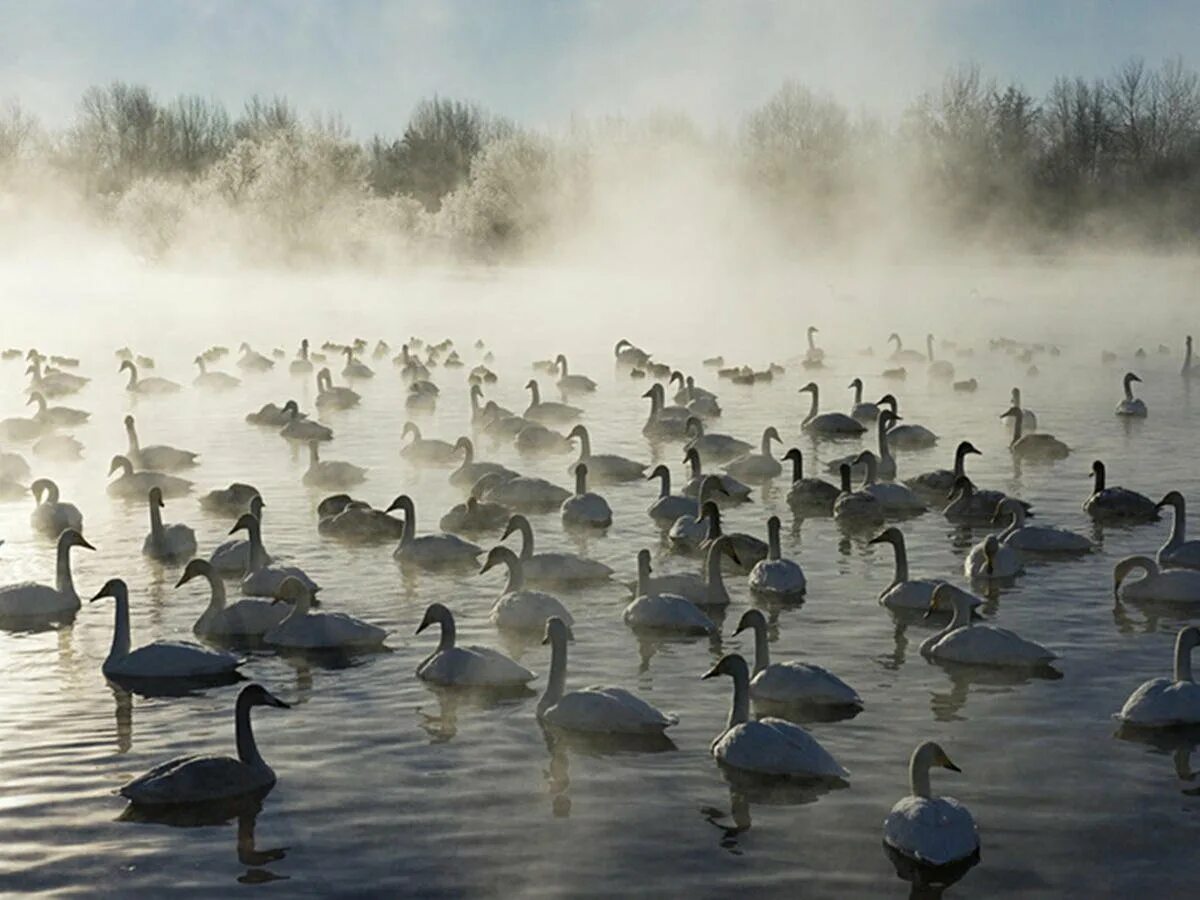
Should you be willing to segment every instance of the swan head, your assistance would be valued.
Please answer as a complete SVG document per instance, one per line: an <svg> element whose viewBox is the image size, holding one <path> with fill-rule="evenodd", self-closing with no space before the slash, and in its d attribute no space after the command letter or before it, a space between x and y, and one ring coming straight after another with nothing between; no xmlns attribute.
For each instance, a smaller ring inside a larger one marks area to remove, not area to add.
<svg viewBox="0 0 1200 900"><path fill-rule="evenodd" d="M894 341L898 344L901 344L901 339L897 332L892 332L887 339L888 342Z"/></svg>
<svg viewBox="0 0 1200 900"><path fill-rule="evenodd" d="M1091 465L1090 470L1090 474L1093 476L1098 476L1103 478L1106 473L1106 467L1102 460L1094 460Z"/></svg>
<svg viewBox="0 0 1200 900"><path fill-rule="evenodd" d="M801 393L811 392L815 392L819 389L816 383L811 381L797 390Z"/></svg>
<svg viewBox="0 0 1200 900"><path fill-rule="evenodd" d="M117 372L130 371L136 373L136 367L133 361L125 358L121 363Z"/></svg>
<svg viewBox="0 0 1200 900"><path fill-rule="evenodd" d="M1133 382L1137 382L1141 383L1142 379L1133 372L1127 372L1123 379L1125 386Z"/></svg>
<svg viewBox="0 0 1200 900"><path fill-rule="evenodd" d="M989 575L993 574L995 556L999 550L1000 546L998 537L994 534L988 534L985 539L983 545L983 552L986 563L986 570Z"/></svg>
<svg viewBox="0 0 1200 900"><path fill-rule="evenodd" d="M929 605L922 618L928 618L936 612L955 608L956 604L956 599L950 590L950 586L945 583L938 583L932 592Z"/></svg>
<svg viewBox="0 0 1200 900"><path fill-rule="evenodd" d="M912 754L912 765L923 763L929 767L936 766L958 773L963 771L952 762L940 745L931 741L926 741L919 745Z"/></svg>
<svg viewBox="0 0 1200 900"><path fill-rule="evenodd" d="M1186 626L1178 632L1176 643L1177 654L1181 650L1185 653L1189 652L1194 648L1200 645L1200 627L1194 626Z"/></svg>
<svg viewBox="0 0 1200 900"><path fill-rule="evenodd" d="M291 417L294 418L299 415L299 410L297 402L294 400L287 400L281 410L286 413Z"/></svg>
<svg viewBox="0 0 1200 900"><path fill-rule="evenodd" d="M1023 514L1023 508L1019 502L1015 499L1006 497L998 503L992 518L992 524L998 524L1006 518L1020 519Z"/></svg>
<svg viewBox="0 0 1200 900"><path fill-rule="evenodd" d="M183 572L174 587L178 588L192 580L199 577L209 578L215 570L209 561L201 558L194 558L187 563Z"/></svg>
<svg viewBox="0 0 1200 900"><path fill-rule="evenodd" d="M766 629L768 624L765 616L761 610L752 608L743 613L732 636L736 636L746 630L753 630L757 632L761 629Z"/></svg>
<svg viewBox="0 0 1200 900"><path fill-rule="evenodd" d="M244 513L238 519L229 532L231 535L243 530L253 531L259 527L259 520L253 515L249 513Z"/></svg>
<svg viewBox="0 0 1200 900"><path fill-rule="evenodd" d="M880 398L877 402L877 405L890 405L893 413L896 413L898 408L898 402L893 393L887 393Z"/></svg>
<svg viewBox="0 0 1200 900"><path fill-rule="evenodd" d="M509 547L497 545L491 548L478 574L482 575L498 565L508 565L519 564L519 561L514 552Z"/></svg>
<svg viewBox="0 0 1200 900"><path fill-rule="evenodd" d="M514 532L521 531L531 530L531 527L526 517L520 514L513 514L509 519L500 540L504 540Z"/></svg>
<svg viewBox="0 0 1200 900"><path fill-rule="evenodd" d="M312 596L310 591L306 585L296 577L288 576L281 581L274 591L272 602L285 602L298 603L306 601L311 602Z"/></svg>
<svg viewBox="0 0 1200 900"><path fill-rule="evenodd" d="M861 389L863 386L862 378L856 377L848 384L848 389Z"/></svg>
<svg viewBox="0 0 1200 900"><path fill-rule="evenodd" d="M148 493L148 498L149 502L152 507L164 508L165 504L162 493L161 488L157 486L153 486Z"/></svg>
<svg viewBox="0 0 1200 900"><path fill-rule="evenodd" d="M803 457L802 452L798 447L793 447L788 449L782 458L789 461L798 460L802 461Z"/></svg>
<svg viewBox="0 0 1200 900"><path fill-rule="evenodd" d="M32 391L29 396L26 402L25 406L36 404L41 408L44 408L47 404L46 398L44 396L40 391Z"/></svg>
<svg viewBox="0 0 1200 900"><path fill-rule="evenodd" d="M706 500L701 508L701 520L707 520L714 524L720 525L720 512L719 508L715 502L711 500Z"/></svg>
<svg viewBox="0 0 1200 900"><path fill-rule="evenodd" d="M415 634L420 634L426 629L436 624L441 625L448 622L452 625L454 620L451 612L447 607L440 603L432 603L427 608L423 618L416 630Z"/></svg>
<svg viewBox="0 0 1200 900"><path fill-rule="evenodd" d="M685 421L685 433L689 435L694 434L701 437L704 433L704 428L702 420L695 416L689 416Z"/></svg>
<svg viewBox="0 0 1200 900"><path fill-rule="evenodd" d="M809 326L806 330L807 335L812 335L818 333L819 329L815 326Z"/></svg>
<svg viewBox="0 0 1200 900"><path fill-rule="evenodd" d="M646 476L646 480L652 480L656 478L666 477L670 478L670 469L665 465L659 464Z"/></svg>
<svg viewBox="0 0 1200 900"><path fill-rule="evenodd" d="M58 538L58 545L65 548L76 547L80 547L94 551L95 547L88 542L78 530L68 528L61 532Z"/></svg>
<svg viewBox="0 0 1200 900"><path fill-rule="evenodd" d="M421 436L420 427L411 421L406 421L402 430L401 439L402 441L410 434L414 435L414 439L420 440Z"/></svg>
<svg viewBox="0 0 1200 900"><path fill-rule="evenodd" d="M1159 573L1159 568L1155 560L1146 556L1132 556L1119 560L1114 567L1114 581L1113 588L1114 598L1120 600L1119 588L1131 572L1143 569L1149 577Z"/></svg>
<svg viewBox="0 0 1200 900"><path fill-rule="evenodd" d="M957 453L964 455L970 454L979 455L983 455L981 451L977 448L969 441L961 441L957 448Z"/></svg>
<svg viewBox="0 0 1200 900"><path fill-rule="evenodd" d="M1173 507L1177 511L1184 507L1185 501L1183 496L1178 490L1171 490L1156 504L1156 510L1168 505Z"/></svg>
<svg viewBox="0 0 1200 900"><path fill-rule="evenodd" d="M251 706L267 706L285 709L291 708L290 704L281 700L256 683L251 683L241 690L239 695L238 702Z"/></svg>
<svg viewBox="0 0 1200 900"><path fill-rule="evenodd" d="M575 438L580 438L581 440L585 440L589 439L589 434L585 425L581 424L577 424L567 433L566 438L568 440Z"/></svg>
<svg viewBox="0 0 1200 900"><path fill-rule="evenodd" d="M869 450L864 450L854 459L854 465L865 465L869 466L872 462L877 462L877 458L873 452Z"/></svg>
<svg viewBox="0 0 1200 900"><path fill-rule="evenodd" d="M57 485L51 479L45 478L37 478L30 486L30 492L35 497L35 501L39 504L41 503L43 491L52 496L58 491Z"/></svg>
<svg viewBox="0 0 1200 900"><path fill-rule="evenodd" d="M574 641L574 636L572 630L560 617L552 616L547 619L544 636L542 642L543 645L570 641Z"/></svg>
<svg viewBox="0 0 1200 900"><path fill-rule="evenodd" d="M669 384L673 384L677 381L683 386L685 383L685 377L681 370L673 370L670 375L669 380Z"/></svg>
<svg viewBox="0 0 1200 900"><path fill-rule="evenodd" d="M394 499L385 510L385 513L389 513L395 510L399 509L404 511L406 518L412 518L414 511L414 503L410 496L406 494L401 494Z"/></svg>
<svg viewBox="0 0 1200 900"><path fill-rule="evenodd" d="M89 602L93 602L100 599L108 597L120 600L127 600L128 596L128 591L126 583L121 579L115 578L107 581L103 586L98 593L91 597Z"/></svg>
<svg viewBox="0 0 1200 900"><path fill-rule="evenodd" d="M343 511L354 502L352 497L349 494L341 493L326 497L319 504L317 510L319 519L324 519L337 515Z"/></svg>
<svg viewBox="0 0 1200 900"><path fill-rule="evenodd" d="M700 457L698 449L693 446L686 449L683 461L684 464L695 464L698 466L700 462Z"/></svg>
<svg viewBox="0 0 1200 900"><path fill-rule="evenodd" d="M108 475L111 475L118 470L122 470L125 475L133 474L133 465L127 457L118 454L112 458Z"/></svg>
<svg viewBox="0 0 1200 900"><path fill-rule="evenodd" d="M621 338L616 344L614 350L614 355L619 356L624 348L628 348L632 349L634 345L627 339Z"/></svg>
<svg viewBox="0 0 1200 900"><path fill-rule="evenodd" d="M1012 406L998 417L1003 418L1016 417L1021 416L1021 410L1017 405Z"/></svg>
<svg viewBox="0 0 1200 900"><path fill-rule="evenodd" d="M868 544L890 543L894 546L902 546L904 542L903 534L896 527L888 527L874 537L869 540Z"/></svg>
<svg viewBox="0 0 1200 900"><path fill-rule="evenodd" d="M472 455L474 451L473 443L469 437L465 436L461 436L456 441L454 445L454 450L464 450Z"/></svg>
<svg viewBox="0 0 1200 900"><path fill-rule="evenodd" d="M135 418L131 415L125 415L123 422L124 426L127 431L132 431L135 427Z"/></svg>
<svg viewBox="0 0 1200 900"><path fill-rule="evenodd" d="M525 389L530 390L535 390L539 387L536 379L530 379L524 386Z"/></svg>
<svg viewBox="0 0 1200 900"><path fill-rule="evenodd" d="M763 433L763 440L773 440L779 443L783 443L782 439L776 427L774 426L768 426Z"/></svg>
<svg viewBox="0 0 1200 900"><path fill-rule="evenodd" d="M744 658L739 654L726 654L707 672L701 676L701 680L705 680L723 675L728 675L736 679L740 677L749 679L749 668Z"/></svg>

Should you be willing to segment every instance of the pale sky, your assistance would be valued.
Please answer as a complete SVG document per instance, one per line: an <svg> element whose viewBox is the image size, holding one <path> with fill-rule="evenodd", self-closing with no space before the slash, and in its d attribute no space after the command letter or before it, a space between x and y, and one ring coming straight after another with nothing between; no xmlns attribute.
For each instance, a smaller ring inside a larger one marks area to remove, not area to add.
<svg viewBox="0 0 1200 900"><path fill-rule="evenodd" d="M1016 81L1040 96L1056 75L1105 76L1129 56L1142 56L1153 65L1177 54L1194 67L1200 60L1200 5L1194 0L1072 0L865 0L770 2L763 0L593 0L584 3L561 0L392 0L0 0L0 101L15 99L53 128L67 124L85 87L118 79L146 84L162 99L184 92L216 97L236 112L250 93L286 94L303 113L339 112L357 136L400 132L415 102L434 93L472 100L523 123L555 126L575 115L635 114L655 109L683 110L705 125L731 124L789 78L832 93L848 106L891 115L953 66L978 61L987 76Z"/></svg>

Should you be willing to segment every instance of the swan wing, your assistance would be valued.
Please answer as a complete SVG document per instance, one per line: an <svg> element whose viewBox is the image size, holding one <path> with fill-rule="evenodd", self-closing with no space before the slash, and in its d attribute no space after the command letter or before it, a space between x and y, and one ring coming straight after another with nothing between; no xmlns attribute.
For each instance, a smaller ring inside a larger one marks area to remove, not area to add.
<svg viewBox="0 0 1200 900"><path fill-rule="evenodd" d="M942 865L971 856L979 847L977 828L969 810L953 798L928 798L911 796L902 799L893 808L884 822L884 841L907 857L929 865Z"/></svg>

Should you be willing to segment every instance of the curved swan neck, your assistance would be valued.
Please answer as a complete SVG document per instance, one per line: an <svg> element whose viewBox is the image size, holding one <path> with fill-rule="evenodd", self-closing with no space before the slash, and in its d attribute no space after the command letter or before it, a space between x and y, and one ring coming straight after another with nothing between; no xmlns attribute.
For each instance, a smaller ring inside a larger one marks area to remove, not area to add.
<svg viewBox="0 0 1200 900"><path fill-rule="evenodd" d="M540 390L536 381L531 381L529 385L529 389L531 393L531 401L530 406L536 406L540 405Z"/></svg>
<svg viewBox="0 0 1200 900"><path fill-rule="evenodd" d="M76 592L74 587L70 564L70 545L65 541L60 541L56 550L56 589L61 594L74 596Z"/></svg>
<svg viewBox="0 0 1200 900"><path fill-rule="evenodd" d="M590 435L586 429L581 427L577 431L576 436L580 441L580 451L579 460L584 461L591 457Z"/></svg>
<svg viewBox="0 0 1200 900"><path fill-rule="evenodd" d="M1024 525L1025 517L1024 508L1018 504L1009 504L1007 510L1011 517L1010 524L997 536L999 541L1003 543L1009 539L1014 533Z"/></svg>
<svg viewBox="0 0 1200 900"><path fill-rule="evenodd" d="M772 437L769 432L769 430L765 430L761 439L761 455L768 458L771 458L771 443Z"/></svg>
<svg viewBox="0 0 1200 900"><path fill-rule="evenodd" d="M926 747L923 746L914 752L910 760L909 776L911 794L916 797L931 798L930 761L926 754Z"/></svg>
<svg viewBox="0 0 1200 900"><path fill-rule="evenodd" d="M215 570L210 568L204 573L210 587L210 596L209 609L214 612L219 611L225 608L227 600L226 590L223 580Z"/></svg>
<svg viewBox="0 0 1200 900"><path fill-rule="evenodd" d="M954 460L953 472L955 479L965 475L965 458L968 452L964 445L960 444L956 449Z"/></svg>
<svg viewBox="0 0 1200 900"><path fill-rule="evenodd" d="M520 559L516 554L510 551L504 555L504 561L507 567L507 579L504 591L505 594L512 593L521 590L524 584L523 566Z"/></svg>
<svg viewBox="0 0 1200 900"><path fill-rule="evenodd" d="M818 390L815 386L810 390L811 398L810 409L804 421L808 421L816 417L818 412L819 402Z"/></svg>
<svg viewBox="0 0 1200 900"><path fill-rule="evenodd" d="M669 469L664 467L659 470L657 474L660 479L660 498L665 498L669 496L671 486Z"/></svg>
<svg viewBox="0 0 1200 900"><path fill-rule="evenodd" d="M581 465L577 465L575 469L575 495L581 496L587 493L587 473L586 466Z"/></svg>
<svg viewBox="0 0 1200 900"><path fill-rule="evenodd" d="M905 582L909 580L909 570L907 556L906 545L902 538L898 538L891 541L894 551L894 571L893 584Z"/></svg>
<svg viewBox="0 0 1200 900"><path fill-rule="evenodd" d="M258 750L252 729L250 711L252 704L247 697L239 695L235 709L235 736L238 755L240 761L249 766L259 767L266 765Z"/></svg>
<svg viewBox="0 0 1200 900"><path fill-rule="evenodd" d="M127 389L132 389L136 387L138 380L138 375L136 366L131 362L127 367L129 374L129 378L127 384Z"/></svg>
<svg viewBox="0 0 1200 900"><path fill-rule="evenodd" d="M766 623L762 619L756 618L752 625L754 633L755 652L753 674L756 675L770 665L770 651Z"/></svg>
<svg viewBox="0 0 1200 900"><path fill-rule="evenodd" d="M1126 401L1131 401L1134 399L1131 385L1132 385L1133 378L1131 374L1127 374L1124 376L1123 383L1124 393Z"/></svg>
<svg viewBox="0 0 1200 900"><path fill-rule="evenodd" d="M551 654L550 671L548 676L546 689L538 705L539 713L557 703L564 693L567 662L567 643L565 635L556 635L551 637Z"/></svg>
<svg viewBox="0 0 1200 900"><path fill-rule="evenodd" d="M131 422L126 425L126 429L128 440L130 459L136 458L140 453L140 444L134 423Z"/></svg>
<svg viewBox="0 0 1200 900"><path fill-rule="evenodd" d="M164 537L164 530L160 508L157 502L151 501L149 505L150 522L152 538L156 545L161 545Z"/></svg>
<svg viewBox="0 0 1200 900"><path fill-rule="evenodd" d="M130 618L128 595L126 589L115 592L115 621L113 638L109 654L108 661L118 660L128 655L131 649Z"/></svg>
<svg viewBox="0 0 1200 900"><path fill-rule="evenodd" d="M735 667L732 673L734 685L733 697L726 731L749 720L749 709L750 705L749 676L748 671L744 663Z"/></svg>
<svg viewBox="0 0 1200 900"><path fill-rule="evenodd" d="M721 568L721 557L727 539L714 541L709 547L705 559L705 580L707 588L706 599L714 603L718 603L729 598L723 580L723 576Z"/></svg>
<svg viewBox="0 0 1200 900"><path fill-rule="evenodd" d="M803 456L798 452L792 456L792 479L793 483L799 482L803 480Z"/></svg>
<svg viewBox="0 0 1200 900"><path fill-rule="evenodd" d="M446 651L454 648L456 639L456 627L454 619L452 615L445 615L439 618L439 622L441 631L438 647L438 651Z"/></svg>
<svg viewBox="0 0 1200 900"><path fill-rule="evenodd" d="M248 523L246 528L250 547L250 567L252 571L256 571L264 567L267 563L266 555L261 538L261 526L257 519L250 517L254 522Z"/></svg>
<svg viewBox="0 0 1200 900"><path fill-rule="evenodd" d="M877 428L879 455L880 460L888 460L892 458L890 447L887 436L888 430L891 424L891 417L882 415L878 419Z"/></svg>
<svg viewBox="0 0 1200 900"><path fill-rule="evenodd" d="M532 528L528 521L524 517L516 518L515 526L520 533L522 539L519 557L522 561L531 558L534 554L534 536Z"/></svg>
<svg viewBox="0 0 1200 900"><path fill-rule="evenodd" d="M1189 640L1189 629L1182 629L1176 638L1174 668L1174 681L1179 682L1184 681L1189 682L1194 681L1193 676L1190 657L1191 649L1195 644L1195 640Z"/></svg>

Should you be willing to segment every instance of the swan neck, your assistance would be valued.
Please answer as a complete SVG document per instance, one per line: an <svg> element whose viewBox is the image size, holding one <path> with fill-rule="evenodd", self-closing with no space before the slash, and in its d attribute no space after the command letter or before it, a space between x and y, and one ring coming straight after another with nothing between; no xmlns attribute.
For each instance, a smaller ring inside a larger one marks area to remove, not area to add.
<svg viewBox="0 0 1200 900"><path fill-rule="evenodd" d="M1194 681L1190 656L1191 648L1190 644L1184 640L1185 631L1181 631L1176 641L1174 668L1174 681L1179 682L1189 682Z"/></svg>
<svg viewBox="0 0 1200 900"><path fill-rule="evenodd" d="M261 767L266 765L258 749L253 733L250 713L251 705L248 699L239 696L235 710L235 731L236 743L239 760L248 766Z"/></svg>
<svg viewBox="0 0 1200 900"><path fill-rule="evenodd" d="M253 523L249 525L247 529L250 548L250 569L255 572L264 567L267 563L265 550L262 543L260 524L256 518Z"/></svg>
<svg viewBox="0 0 1200 900"><path fill-rule="evenodd" d="M127 429L127 433L129 449L129 456L131 460L137 458L140 454L140 443L134 426L130 425Z"/></svg>
<svg viewBox="0 0 1200 900"><path fill-rule="evenodd" d="M577 435L580 441L580 461L584 461L591 457L590 435L585 429L581 429Z"/></svg>
<svg viewBox="0 0 1200 900"><path fill-rule="evenodd" d="M781 559L780 532L780 523L774 518L768 521L768 560L775 561Z"/></svg>
<svg viewBox="0 0 1200 900"><path fill-rule="evenodd" d="M862 404L863 386L861 382L859 382L854 385L854 403L856 406Z"/></svg>
<svg viewBox="0 0 1200 900"><path fill-rule="evenodd" d="M113 639L107 661L112 662L123 658L129 654L131 647L130 618L128 597L126 592L122 591L115 598L115 622Z"/></svg>
<svg viewBox="0 0 1200 900"><path fill-rule="evenodd" d="M728 600L728 595L723 580L721 565L721 555L724 541L714 541L708 549L705 561L705 580L707 588L706 597L709 601L715 604Z"/></svg>
<svg viewBox="0 0 1200 900"><path fill-rule="evenodd" d="M814 388L811 392L811 396L810 409L808 414L805 418L806 422L816 417L818 410L819 401L817 388Z"/></svg>
<svg viewBox="0 0 1200 900"><path fill-rule="evenodd" d="M801 454L796 454L792 459L792 479L793 483L799 482L803 480L803 460Z"/></svg>
<svg viewBox="0 0 1200 900"><path fill-rule="evenodd" d="M1009 446L1014 445L1021 439L1023 433L1023 421L1024 415L1023 411L1018 407L1014 415L1013 435Z"/></svg>
<svg viewBox="0 0 1200 900"><path fill-rule="evenodd" d="M164 538L164 531L160 507L155 502L151 502L149 505L151 531L152 539L157 546L161 546Z"/></svg>
<svg viewBox="0 0 1200 900"><path fill-rule="evenodd" d="M534 554L534 536L532 528L528 521L523 518L518 520L517 527L521 534L522 540L519 558L522 560L530 559Z"/></svg>
<svg viewBox="0 0 1200 900"><path fill-rule="evenodd" d="M587 493L587 480L586 469L582 467L576 467L575 476L575 495L581 496Z"/></svg>
<svg viewBox="0 0 1200 900"><path fill-rule="evenodd" d="M1098 466L1095 470L1094 475L1094 493L1099 493L1104 491L1106 487L1106 474L1103 467Z"/></svg>
<svg viewBox="0 0 1200 900"><path fill-rule="evenodd" d="M898 584L909 580L909 570L905 542L898 540L893 543L895 559L894 564L894 573L893 584Z"/></svg>
<svg viewBox="0 0 1200 900"><path fill-rule="evenodd" d="M1024 523L1024 512L1022 507L1016 505L1010 512L1011 520L1008 526L998 535L998 539L1002 544L1008 540Z"/></svg>
<svg viewBox="0 0 1200 900"><path fill-rule="evenodd" d="M536 381L531 383L530 387L531 395L531 403L530 405L535 407L540 405L540 390Z"/></svg>
<svg viewBox="0 0 1200 900"><path fill-rule="evenodd" d="M755 657L753 673L756 675L770 665L770 651L767 630L761 622L756 624L754 628L755 648Z"/></svg>
<svg viewBox="0 0 1200 900"><path fill-rule="evenodd" d="M910 790L914 797L931 798L930 766L922 751L914 754L910 762Z"/></svg>
<svg viewBox="0 0 1200 900"><path fill-rule="evenodd" d="M70 546L65 542L60 542L56 551L56 589L61 594L75 596L75 591L70 564Z"/></svg>
<svg viewBox="0 0 1200 900"><path fill-rule="evenodd" d="M541 700L538 705L539 712L543 712L548 708L558 703L564 694L567 660L567 642L564 636L557 635L552 638L550 671L548 676L546 689Z"/></svg>
<svg viewBox="0 0 1200 900"><path fill-rule="evenodd" d="M663 467L659 473L660 481L660 499L670 496L670 474L669 469Z"/></svg>
<svg viewBox="0 0 1200 900"><path fill-rule="evenodd" d="M438 647L439 652L447 651L454 648L456 640L456 626L452 616L448 615L440 619L441 632Z"/></svg>
<svg viewBox="0 0 1200 900"><path fill-rule="evenodd" d="M521 590L524 585L523 567L519 558L514 554L506 558L508 574L504 593L508 594Z"/></svg>
<svg viewBox="0 0 1200 900"><path fill-rule="evenodd" d="M966 450L961 447L956 449L953 468L953 472L955 480L965 475L965 464Z"/></svg>
<svg viewBox="0 0 1200 900"><path fill-rule="evenodd" d="M749 676L748 671L743 664L737 668L733 675L734 688L730 714L726 730L731 729L738 725L745 723L749 720L749 709L750 705Z"/></svg>
<svg viewBox="0 0 1200 900"><path fill-rule="evenodd" d="M880 460L890 460L892 457L887 435L889 420L880 415L877 428L878 438L879 456Z"/></svg>
<svg viewBox="0 0 1200 900"><path fill-rule="evenodd" d="M771 458L771 439L768 434L764 432L761 441L761 455L768 458Z"/></svg>
<svg viewBox="0 0 1200 900"><path fill-rule="evenodd" d="M205 574L210 587L210 595L209 610L213 612L217 612L225 608L227 600L226 589L223 581L219 574L214 570L210 570Z"/></svg>

